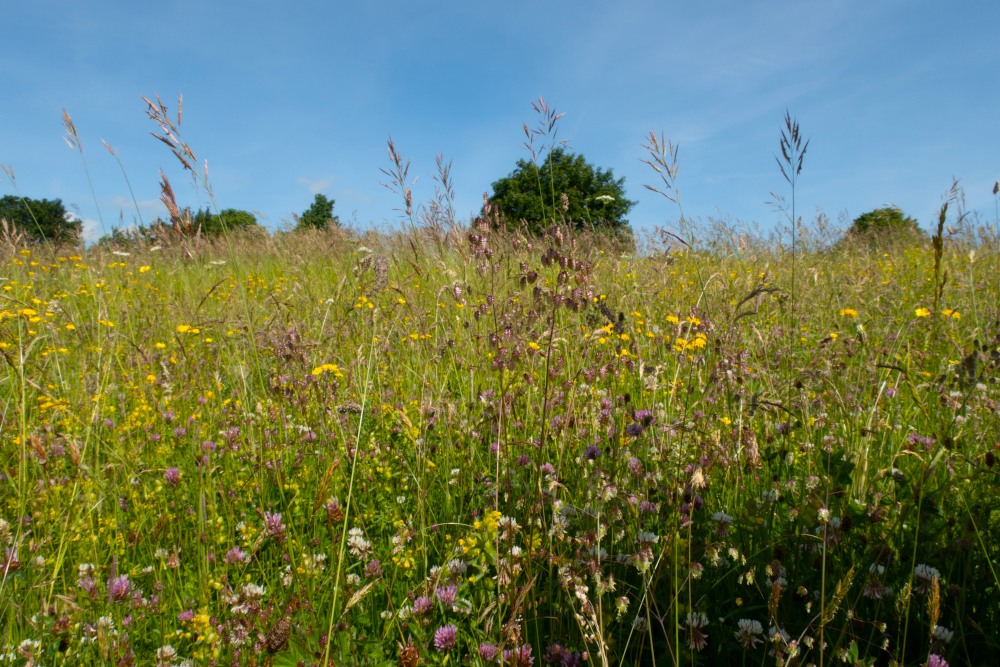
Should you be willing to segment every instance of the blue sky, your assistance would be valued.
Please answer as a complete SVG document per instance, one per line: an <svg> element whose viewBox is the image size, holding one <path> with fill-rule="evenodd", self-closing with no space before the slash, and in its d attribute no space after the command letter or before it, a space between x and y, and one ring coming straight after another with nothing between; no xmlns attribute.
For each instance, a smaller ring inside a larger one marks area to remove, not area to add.
<svg viewBox="0 0 1000 667"><path fill-rule="evenodd" d="M783 114L788 108L811 140L797 194L800 214L856 215L891 202L927 226L953 176L962 180L968 205L993 220L992 185L1000 176L998 128L1000 3L899 1L639 2L424 2L210 2L80 2L72 1L5 2L0 57L0 163L14 168L22 195L76 204L85 220L99 220L81 160L63 143L60 113L65 106L78 129L106 228L135 215L124 177L100 139L118 149L145 218L159 213L158 169L164 168L183 206L206 202L165 147L152 138L140 95L160 94L173 113L179 92L184 94L183 137L208 167L218 205L263 212L271 228L308 207L316 191L336 199L336 214L364 225L398 221L398 198L379 185L389 134L412 165L417 201L432 197L435 153L452 160L458 211L464 216L479 208L483 192L524 158L522 123L537 124L530 103L541 95L563 116L558 134L589 161L625 177L629 197L640 201L629 217L635 229L649 229L676 217L676 207L641 186L656 183L640 144L649 130L662 131L680 145L679 193L687 216L727 215L768 229L779 217L765 202L789 191L774 161ZM0 196L15 192L5 177Z"/></svg>

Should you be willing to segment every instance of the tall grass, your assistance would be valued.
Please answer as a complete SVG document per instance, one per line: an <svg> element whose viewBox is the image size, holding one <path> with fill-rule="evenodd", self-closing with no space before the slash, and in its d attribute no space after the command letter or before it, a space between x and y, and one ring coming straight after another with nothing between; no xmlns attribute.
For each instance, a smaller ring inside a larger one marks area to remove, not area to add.
<svg viewBox="0 0 1000 667"><path fill-rule="evenodd" d="M1000 317L995 279L999 251L945 211L933 245L827 243L828 223L798 230L795 309L789 318L789 249L719 219L691 234L652 236L631 249L608 237L554 224L541 239L503 230L491 209L466 228L454 221L449 167L439 158L439 193L422 214L407 191L406 162L390 143L392 184L405 200L410 225L400 231L344 230L194 238L180 223L157 242L85 251L26 245L8 235L4 247L0 511L2 652L14 664L508 664L512 665L863 664L995 664L1000 593L997 514ZM675 198L676 150L652 134L654 158Z"/></svg>

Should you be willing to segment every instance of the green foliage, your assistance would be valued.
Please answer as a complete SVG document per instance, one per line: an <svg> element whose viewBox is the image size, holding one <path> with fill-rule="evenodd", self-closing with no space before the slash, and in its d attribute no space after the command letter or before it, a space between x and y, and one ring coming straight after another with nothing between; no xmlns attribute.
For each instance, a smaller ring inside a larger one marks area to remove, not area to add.
<svg viewBox="0 0 1000 667"><path fill-rule="evenodd" d="M923 236L923 232L919 228L916 220L903 214L901 210L895 207L886 207L867 212L855 219L848 233L855 237L865 237L873 239L880 237L890 236L903 238L914 237L918 238Z"/></svg>
<svg viewBox="0 0 1000 667"><path fill-rule="evenodd" d="M232 232L240 230L248 230L257 227L256 217L250 212L234 209L225 209L216 214L207 209L197 211L191 218L191 229L194 233L200 228L202 235L217 236L227 232Z"/></svg>
<svg viewBox="0 0 1000 667"><path fill-rule="evenodd" d="M326 229L331 223L335 226L340 226L339 216L333 215L333 211L335 200L326 198L323 194L316 194L312 205L298 217L297 229L306 229L310 228L321 229Z"/></svg>
<svg viewBox="0 0 1000 667"><path fill-rule="evenodd" d="M0 198L0 217L5 218L28 236L33 242L50 241L58 243L75 243L82 228L82 221L70 219L61 199L49 200L45 199L35 200L8 195Z"/></svg>
<svg viewBox="0 0 1000 667"><path fill-rule="evenodd" d="M583 155L569 153L560 147L551 151L546 160L539 166L523 159L518 161L516 169L508 176L500 179L492 184L494 195L489 201L499 209L500 213L512 222L524 220L532 233L540 233L560 215L576 224L577 228L592 224L599 230L622 232L628 229L627 213L636 203L625 198L624 177L615 181L611 168L605 171L586 162Z"/></svg>
<svg viewBox="0 0 1000 667"><path fill-rule="evenodd" d="M177 224L157 219L148 226L141 226L112 229L110 233L100 238L97 245L105 246L130 247L140 240L146 245L164 242L164 231L168 230L186 236L200 233L202 237L214 238L224 234L242 231L255 231L261 229L253 213L236 209L225 209L215 214L208 207L192 213L190 209L184 209Z"/></svg>

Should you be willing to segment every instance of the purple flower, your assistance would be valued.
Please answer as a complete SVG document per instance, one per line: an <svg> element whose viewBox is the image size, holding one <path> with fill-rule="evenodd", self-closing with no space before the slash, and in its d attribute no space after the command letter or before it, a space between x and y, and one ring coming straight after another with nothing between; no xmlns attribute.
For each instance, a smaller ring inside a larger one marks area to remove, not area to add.
<svg viewBox="0 0 1000 667"><path fill-rule="evenodd" d="M518 459L518 464L523 467L527 467L530 463L530 457L526 454L521 454Z"/></svg>
<svg viewBox="0 0 1000 667"><path fill-rule="evenodd" d="M651 411L647 409L636 410L634 414L635 420L640 423L645 428L647 428L655 422L654 418Z"/></svg>
<svg viewBox="0 0 1000 667"><path fill-rule="evenodd" d="M96 586L92 578L88 575L84 575L77 579L77 585L82 589L86 591L90 596L94 596L96 591Z"/></svg>
<svg viewBox="0 0 1000 667"><path fill-rule="evenodd" d="M601 456L601 452L600 448L596 445L589 445L584 451L583 456L587 459L591 461L595 460Z"/></svg>
<svg viewBox="0 0 1000 667"><path fill-rule="evenodd" d="M428 596L421 596L416 598L413 604L413 613L418 616L428 614L433 610L433 600Z"/></svg>
<svg viewBox="0 0 1000 667"><path fill-rule="evenodd" d="M127 502L127 499L123 496L119 496L119 506L122 511L128 513L129 509Z"/></svg>
<svg viewBox="0 0 1000 667"><path fill-rule="evenodd" d="M203 452L216 451L216 446L214 442L210 440L207 440L201 443L201 448Z"/></svg>
<svg viewBox="0 0 1000 667"><path fill-rule="evenodd" d="M178 616L178 620L182 622L187 622L192 620L195 616L194 612L190 610L186 610L181 612Z"/></svg>
<svg viewBox="0 0 1000 667"><path fill-rule="evenodd" d="M176 487L180 482L180 477L181 477L179 469L176 467L172 467L167 469L164 473L164 477L167 483L171 485L172 487Z"/></svg>
<svg viewBox="0 0 1000 667"><path fill-rule="evenodd" d="M440 627L435 631L433 643L436 649L442 652L447 652L453 649L456 645L457 633L457 626L449 624Z"/></svg>
<svg viewBox="0 0 1000 667"><path fill-rule="evenodd" d="M445 587L440 587L436 589L435 594L437 598L446 608L450 608L454 603L457 593L457 586L453 585Z"/></svg>
<svg viewBox="0 0 1000 667"><path fill-rule="evenodd" d="M549 646L543 658L544 662L552 667L583 667L585 661L580 653L575 653L557 643Z"/></svg>
<svg viewBox="0 0 1000 667"><path fill-rule="evenodd" d="M947 663L944 658L936 654L930 654L927 665L927 667L949 667Z"/></svg>
<svg viewBox="0 0 1000 667"><path fill-rule="evenodd" d="M236 564L245 562L249 560L248 555L237 546L229 550L225 555L223 560L227 564Z"/></svg>
<svg viewBox="0 0 1000 667"><path fill-rule="evenodd" d="M377 558L372 558L367 564L365 568L365 576L369 578L379 577L383 571L380 562Z"/></svg>
<svg viewBox="0 0 1000 667"><path fill-rule="evenodd" d="M625 431L627 435L633 438L637 438L643 434L643 428L641 424L637 422L632 422L626 427Z"/></svg>
<svg viewBox="0 0 1000 667"><path fill-rule="evenodd" d="M531 667L534 660L530 644L524 644L517 648L503 651L503 663L505 667Z"/></svg>
<svg viewBox="0 0 1000 667"><path fill-rule="evenodd" d="M108 583L108 594L110 599L114 601L120 601L128 598L131 591L131 583L127 575L122 575L111 579Z"/></svg>
<svg viewBox="0 0 1000 667"><path fill-rule="evenodd" d="M173 436L179 439L183 437L187 434L187 429L184 427L178 427L173 430Z"/></svg>
<svg viewBox="0 0 1000 667"><path fill-rule="evenodd" d="M885 393L888 398L893 398L897 395L898 391L895 387L890 387L886 389Z"/></svg>
<svg viewBox="0 0 1000 667"><path fill-rule="evenodd" d="M554 466L550 463L546 463L541 466L541 471L546 474L554 474L555 470Z"/></svg>
<svg viewBox="0 0 1000 667"><path fill-rule="evenodd" d="M481 643L478 648L479 655L485 662L491 662L496 658L498 651L497 647L490 643Z"/></svg>
<svg viewBox="0 0 1000 667"><path fill-rule="evenodd" d="M285 538L285 527L281 520L282 516L281 513L272 513L264 512L265 529L269 537L274 537L279 543L283 542Z"/></svg>

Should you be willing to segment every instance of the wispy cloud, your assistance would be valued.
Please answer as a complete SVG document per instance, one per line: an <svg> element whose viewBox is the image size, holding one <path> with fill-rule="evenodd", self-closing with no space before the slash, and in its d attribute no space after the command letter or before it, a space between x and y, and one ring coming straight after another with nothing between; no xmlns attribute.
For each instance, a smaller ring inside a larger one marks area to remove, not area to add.
<svg viewBox="0 0 1000 667"><path fill-rule="evenodd" d="M310 193L315 194L319 193L331 186L333 182L333 177L320 180L315 180L304 177L299 177L298 183L306 185Z"/></svg>
<svg viewBox="0 0 1000 667"><path fill-rule="evenodd" d="M377 201L376 199L361 194L361 190L357 188L347 188L349 189L344 189L338 192L338 196L342 198L349 198L356 202L363 203L373 203Z"/></svg>

